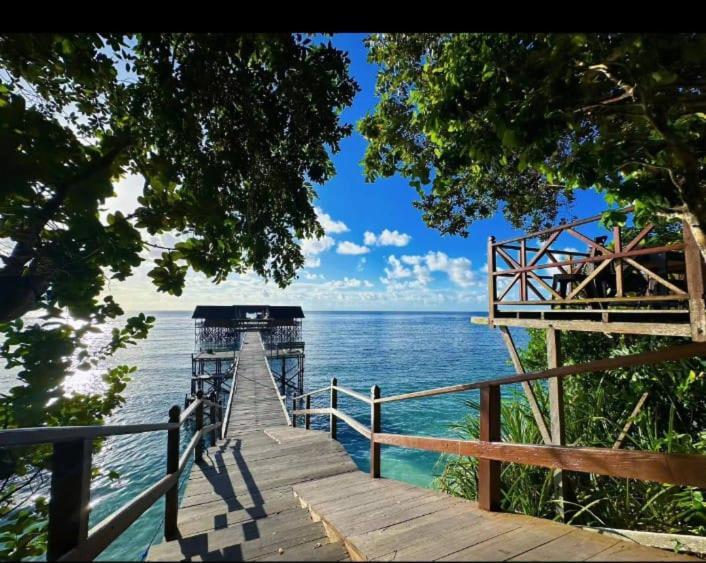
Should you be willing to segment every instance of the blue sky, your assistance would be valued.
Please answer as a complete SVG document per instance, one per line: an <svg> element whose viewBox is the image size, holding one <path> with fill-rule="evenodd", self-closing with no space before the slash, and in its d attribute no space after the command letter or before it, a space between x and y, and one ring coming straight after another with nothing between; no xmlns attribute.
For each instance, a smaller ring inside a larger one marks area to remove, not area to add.
<svg viewBox="0 0 706 563"><path fill-rule="evenodd" d="M302 243L308 263L296 282L283 291L270 282L266 284L254 274L233 275L221 285L214 285L199 274L189 273L184 294L179 298L156 293L145 274L152 267L146 262L129 281L108 288L125 308L131 310L187 310L198 304L266 303L273 304L300 304L308 310L401 310L478 311L486 309L486 245L488 236L493 235L500 240L518 234L501 215L473 224L468 238L443 236L423 224L420 212L411 205L417 194L404 178L397 177L365 183L361 164L366 144L358 132L341 142L341 151L333 157L337 173L331 181L317 189L319 197L316 203L320 219L328 234L324 239ZM343 113L342 120L354 124L375 106L376 66L368 63L362 34L340 34L333 38L334 44L349 53L352 73L361 88L352 106ZM122 180L116 191L117 197L109 202L109 208L130 210L141 190L141 179L133 177ZM574 214L581 217L596 214L604 208L602 198L591 190L579 192L573 208Z"/></svg>

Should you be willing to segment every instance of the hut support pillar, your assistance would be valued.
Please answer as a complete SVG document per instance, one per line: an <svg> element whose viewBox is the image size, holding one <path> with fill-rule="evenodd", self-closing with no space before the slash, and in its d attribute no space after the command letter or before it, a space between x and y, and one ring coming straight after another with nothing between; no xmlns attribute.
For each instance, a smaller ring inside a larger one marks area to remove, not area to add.
<svg viewBox="0 0 706 563"><path fill-rule="evenodd" d="M548 378L549 393L551 440L553 445L564 445L565 441L564 408L563 383L560 377ZM559 366L562 364L559 333L555 328L548 328L546 332L547 360L547 367L551 369ZM557 501L557 513L563 521L566 517L564 502L567 492L566 473L561 470L553 470L554 497Z"/></svg>
<svg viewBox="0 0 706 563"><path fill-rule="evenodd" d="M531 382L522 381L522 387L531 409L537 425L545 444L552 445L552 439L532 386ZM499 326L500 330L516 371L519 375L525 373L525 371L518 353L513 339L507 326Z"/></svg>

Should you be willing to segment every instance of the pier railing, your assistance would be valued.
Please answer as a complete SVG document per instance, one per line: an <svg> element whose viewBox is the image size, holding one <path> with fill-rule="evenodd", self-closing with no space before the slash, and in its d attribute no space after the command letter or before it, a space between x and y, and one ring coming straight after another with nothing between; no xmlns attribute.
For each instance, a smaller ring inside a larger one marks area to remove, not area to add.
<svg viewBox="0 0 706 563"><path fill-rule="evenodd" d="M209 437L213 444L216 440L216 433L223 424L222 408L213 395L210 399L204 398L202 392L197 392L197 398L182 412L180 406L173 406L169 411L168 422L147 424L24 428L0 431L0 447L7 448L51 444L53 449L51 464L51 490L49 508L47 559L60 561L93 560L163 495L166 499L164 527L166 539L173 539L177 533L178 499L178 484L180 476L188 464L192 451L197 462L203 458L203 437ZM167 431L166 475L146 490L89 530L91 468L93 440L105 437ZM195 433L180 456L180 431L185 422L191 418L195 419ZM204 410L211 424L204 425Z"/></svg>
<svg viewBox="0 0 706 563"><path fill-rule="evenodd" d="M296 426L296 416L305 416L305 428L310 428L310 417L320 415L330 416L331 437L336 439L336 421L341 420L369 440L371 449L370 462L371 477L381 477L380 446L385 445L424 450L479 458L478 504L484 510L499 510L501 497L500 482L501 462L507 462L648 481L706 488L706 456L687 454L670 454L634 450L509 443L501 441L501 386L578 375L685 359L706 354L706 343L693 343L656 351L599 360L586 363L559 367L537 372L511 375L494 379L382 397L378 385L373 386L369 397L338 385L335 377L329 386L295 397L292 401L292 422ZM480 390L480 440L468 440L385 433L381 430L381 409L384 404L462 392ZM339 410L337 402L338 393L343 393L370 405L370 427L366 426ZM311 397L329 392L331 406L324 408L311 408ZM303 400L306 408L298 408Z"/></svg>

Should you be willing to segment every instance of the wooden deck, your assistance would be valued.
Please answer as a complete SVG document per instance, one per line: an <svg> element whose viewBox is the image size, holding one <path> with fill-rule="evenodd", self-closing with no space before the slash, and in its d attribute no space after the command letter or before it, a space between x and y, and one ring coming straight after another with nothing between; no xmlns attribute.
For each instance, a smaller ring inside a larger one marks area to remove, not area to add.
<svg viewBox="0 0 706 563"><path fill-rule="evenodd" d="M541 519L480 510L475 503L388 479L373 479L358 470L343 448L323 432L291 428L267 366L259 334L250 332L244 340L235 381L236 387L226 439L204 453L204 462L193 466L179 510L179 539L152 546L147 560L342 560L347 559L420 560L667 560L688 558Z"/></svg>

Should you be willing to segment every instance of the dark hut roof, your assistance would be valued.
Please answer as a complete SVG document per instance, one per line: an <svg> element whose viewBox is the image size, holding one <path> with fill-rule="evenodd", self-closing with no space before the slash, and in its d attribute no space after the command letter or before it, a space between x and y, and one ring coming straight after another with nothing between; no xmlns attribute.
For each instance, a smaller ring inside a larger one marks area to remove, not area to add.
<svg viewBox="0 0 706 563"><path fill-rule="evenodd" d="M276 319L304 318L304 314L302 308L299 306L269 306L269 317Z"/></svg>
<svg viewBox="0 0 706 563"><path fill-rule="evenodd" d="M235 305L233 306L197 306L192 314L192 318L196 319L217 320L244 319L247 314L262 313L264 317L276 319L300 319L305 317L301 306L279 306L257 305Z"/></svg>

